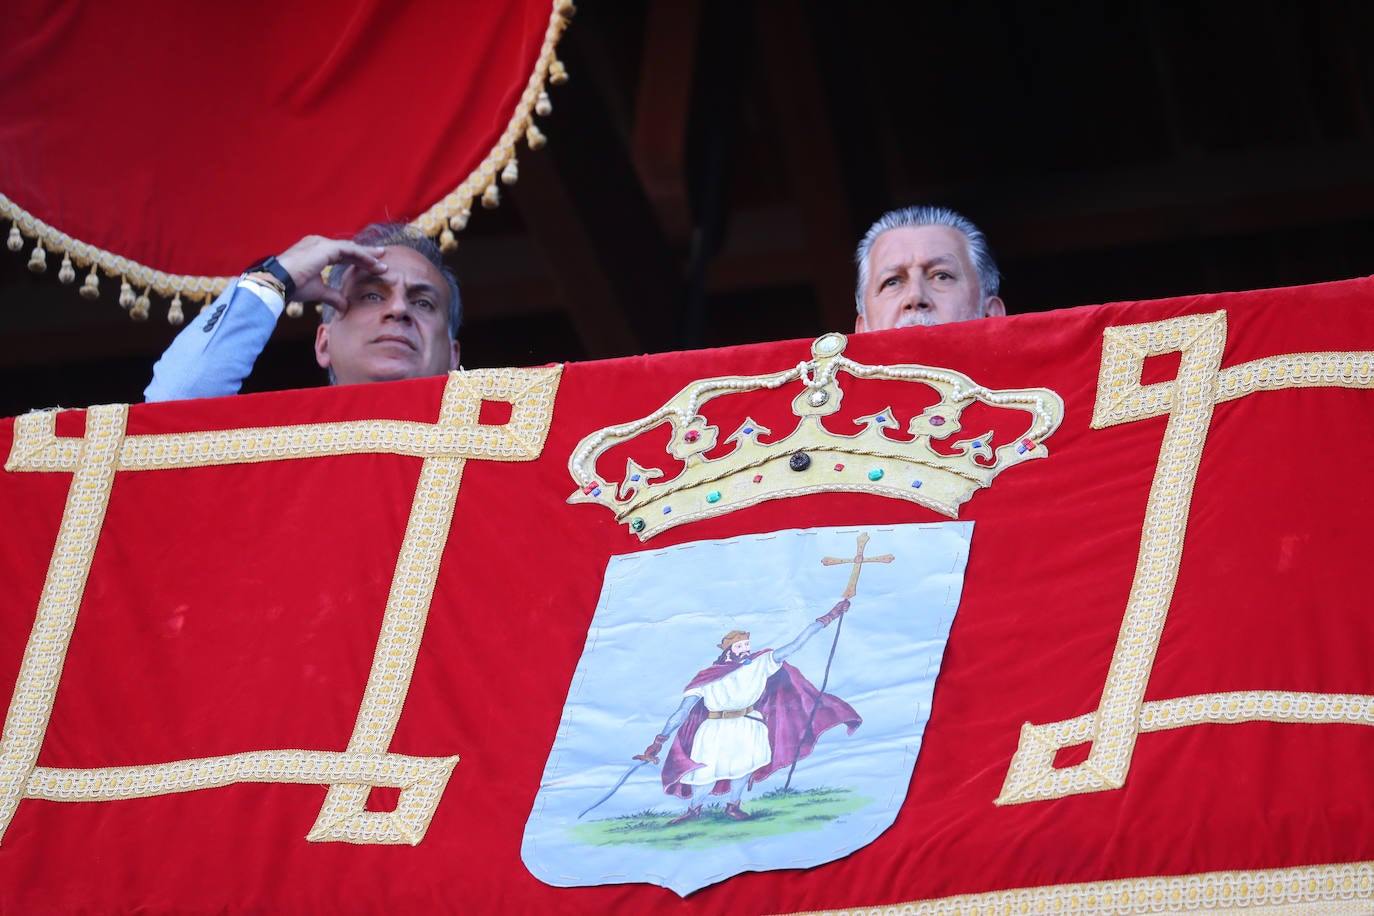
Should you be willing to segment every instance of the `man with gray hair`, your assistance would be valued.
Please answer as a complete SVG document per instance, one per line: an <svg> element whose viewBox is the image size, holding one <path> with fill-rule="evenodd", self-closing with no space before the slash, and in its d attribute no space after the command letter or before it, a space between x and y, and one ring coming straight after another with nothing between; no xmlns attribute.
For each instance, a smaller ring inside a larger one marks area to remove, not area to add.
<svg viewBox="0 0 1374 916"><path fill-rule="evenodd" d="M176 337L157 364L144 398L149 402L237 394L289 301L318 302L323 306L322 321L316 332L315 351L318 364L328 371L331 384L349 384L440 375L459 367L459 346L456 336L462 315L456 280L432 240L402 224L372 224L349 241L308 235L279 255L256 262Z"/></svg>
<svg viewBox="0 0 1374 916"><path fill-rule="evenodd" d="M918 206L888 211L871 226L856 250L856 332L922 325L926 326L1007 314L1003 302L998 296L1000 276L983 233L965 217L947 208Z"/></svg>

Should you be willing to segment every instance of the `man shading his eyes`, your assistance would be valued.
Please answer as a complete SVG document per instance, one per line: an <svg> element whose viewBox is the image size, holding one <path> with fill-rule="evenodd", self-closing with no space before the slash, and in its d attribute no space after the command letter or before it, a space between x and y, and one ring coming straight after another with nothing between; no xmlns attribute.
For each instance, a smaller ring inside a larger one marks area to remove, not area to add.
<svg viewBox="0 0 1374 916"><path fill-rule="evenodd" d="M224 396L238 392L289 301L318 302L324 307L315 342L316 360L336 385L423 377L445 373L459 366L458 328L461 322L461 303L454 275L443 263L436 243L402 224L372 224L349 241L309 235L277 256L255 263L179 335L154 367L154 378L144 393L147 401Z"/></svg>

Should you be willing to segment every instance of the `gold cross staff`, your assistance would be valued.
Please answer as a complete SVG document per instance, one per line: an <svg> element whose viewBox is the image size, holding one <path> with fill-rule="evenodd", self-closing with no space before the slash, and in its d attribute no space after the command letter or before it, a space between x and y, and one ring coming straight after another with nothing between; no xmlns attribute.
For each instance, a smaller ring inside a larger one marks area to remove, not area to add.
<svg viewBox="0 0 1374 916"><path fill-rule="evenodd" d="M824 566L831 566L852 563L854 567L851 574L848 585L842 597L848 600L856 595L858 578L864 563L889 563L894 560L894 556L889 554L868 558L864 558L864 550L870 538L866 532L859 535L857 541L857 554L851 559L824 557L821 561Z"/></svg>

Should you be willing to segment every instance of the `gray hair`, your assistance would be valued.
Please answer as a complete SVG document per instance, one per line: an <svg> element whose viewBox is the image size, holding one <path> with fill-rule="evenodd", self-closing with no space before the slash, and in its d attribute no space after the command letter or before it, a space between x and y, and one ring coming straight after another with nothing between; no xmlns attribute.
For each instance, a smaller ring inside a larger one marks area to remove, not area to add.
<svg viewBox="0 0 1374 916"><path fill-rule="evenodd" d="M929 206L911 206L886 212L869 228L857 247L855 256L857 271L855 294L858 315L864 314L864 292L870 275L869 256L873 246L881 235L892 229L933 225L945 226L961 232L968 242L969 252L977 274L980 288L980 312L984 309L987 298L998 295L1000 284L1000 274L984 235L969 219L948 208Z"/></svg>
<svg viewBox="0 0 1374 916"><path fill-rule="evenodd" d="M455 274L443 263L441 248L430 238L403 223L374 223L367 226L354 236L353 241L358 244L373 247L401 247L411 249L426 258L438 271L446 282L449 294L448 315L449 336L456 340L462 319L462 306ZM328 285L341 290L346 271L332 268L329 272ZM326 303L322 310L322 322L328 324L334 320L337 311Z"/></svg>

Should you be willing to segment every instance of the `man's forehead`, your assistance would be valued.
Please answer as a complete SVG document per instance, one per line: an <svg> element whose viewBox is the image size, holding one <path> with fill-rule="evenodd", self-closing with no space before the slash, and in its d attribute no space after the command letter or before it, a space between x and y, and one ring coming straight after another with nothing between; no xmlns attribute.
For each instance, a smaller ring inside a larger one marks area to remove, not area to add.
<svg viewBox="0 0 1374 916"><path fill-rule="evenodd" d="M409 248L398 246L389 246L384 248L381 259L387 266L387 270L379 274L357 266L347 267L346 280L353 283L383 282L387 283L404 282L407 287L426 286L447 293L447 283L437 267L425 256Z"/></svg>
<svg viewBox="0 0 1374 916"><path fill-rule="evenodd" d="M941 225L900 226L882 233L874 242L870 255L871 265L877 266L915 261L930 263L943 259L958 263L970 260L970 251L967 237L957 229Z"/></svg>

